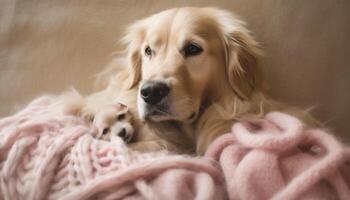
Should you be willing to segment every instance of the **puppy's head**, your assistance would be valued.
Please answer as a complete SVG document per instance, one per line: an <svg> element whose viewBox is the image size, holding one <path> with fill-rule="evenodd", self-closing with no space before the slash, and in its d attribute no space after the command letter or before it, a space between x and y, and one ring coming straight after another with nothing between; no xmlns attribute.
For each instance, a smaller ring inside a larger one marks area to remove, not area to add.
<svg viewBox="0 0 350 200"><path fill-rule="evenodd" d="M105 140L111 140L111 138L119 136L126 142L130 142L135 131L133 125L133 118L127 107L123 104L117 103L118 104L108 105L104 107L95 115L93 123L98 130L96 137Z"/></svg>
<svg viewBox="0 0 350 200"><path fill-rule="evenodd" d="M200 109L222 98L233 95L243 100L249 100L253 92L258 88L259 82L258 59L260 52L255 41L240 21L228 12L223 10L212 8L188 8L169 9L132 24L128 29L128 33L124 39L128 46L128 60L129 74L128 83L130 88L138 87L137 105L139 114L142 119L150 119L156 121L168 120L187 121L192 121L198 116Z"/></svg>

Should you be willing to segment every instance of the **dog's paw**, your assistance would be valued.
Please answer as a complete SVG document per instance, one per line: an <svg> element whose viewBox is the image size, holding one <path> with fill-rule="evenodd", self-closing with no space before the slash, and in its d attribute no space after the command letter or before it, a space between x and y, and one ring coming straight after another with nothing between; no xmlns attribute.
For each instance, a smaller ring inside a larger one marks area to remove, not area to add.
<svg viewBox="0 0 350 200"><path fill-rule="evenodd" d="M127 144L132 140L134 133L134 128L132 124L132 114L128 110L127 106L119 103L118 104L105 106L98 112L96 114L93 119L93 123L96 127L98 131L97 138L105 140L110 140L114 137L119 137L123 139Z"/></svg>

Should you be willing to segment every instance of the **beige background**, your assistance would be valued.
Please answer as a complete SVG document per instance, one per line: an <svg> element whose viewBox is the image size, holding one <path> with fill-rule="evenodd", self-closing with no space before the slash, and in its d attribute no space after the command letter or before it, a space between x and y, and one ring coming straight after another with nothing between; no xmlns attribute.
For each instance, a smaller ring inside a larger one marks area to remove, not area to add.
<svg viewBox="0 0 350 200"><path fill-rule="evenodd" d="M0 116L8 115L33 98L44 93L57 93L73 86L85 93L90 92L93 84L93 75L102 69L113 57L112 52L118 49L116 42L123 32L125 26L134 20L164 9L188 5L199 6L215 6L234 11L244 19L262 45L266 55L264 66L266 78L271 87L270 93L278 99L289 103L293 105L304 106L316 105L315 114L332 129L344 137L350 137L350 0L240 0L202 1L108 0L0 0Z"/></svg>

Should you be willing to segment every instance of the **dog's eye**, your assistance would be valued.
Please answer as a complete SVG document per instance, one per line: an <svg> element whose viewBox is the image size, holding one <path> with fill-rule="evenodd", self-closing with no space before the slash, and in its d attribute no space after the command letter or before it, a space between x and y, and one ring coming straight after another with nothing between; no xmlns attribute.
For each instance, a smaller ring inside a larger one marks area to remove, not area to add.
<svg viewBox="0 0 350 200"><path fill-rule="evenodd" d="M102 132L103 136L104 135L110 132L110 128L104 128Z"/></svg>
<svg viewBox="0 0 350 200"><path fill-rule="evenodd" d="M152 50L148 45L145 49L145 55L150 56L152 55Z"/></svg>
<svg viewBox="0 0 350 200"><path fill-rule="evenodd" d="M192 43L188 44L187 46L185 46L184 50L183 50L186 57L190 56L194 56L200 54L203 50L199 45L194 43Z"/></svg>
<svg viewBox="0 0 350 200"><path fill-rule="evenodd" d="M117 116L117 120L120 121L124 120L126 116L124 115L126 114L121 114Z"/></svg>

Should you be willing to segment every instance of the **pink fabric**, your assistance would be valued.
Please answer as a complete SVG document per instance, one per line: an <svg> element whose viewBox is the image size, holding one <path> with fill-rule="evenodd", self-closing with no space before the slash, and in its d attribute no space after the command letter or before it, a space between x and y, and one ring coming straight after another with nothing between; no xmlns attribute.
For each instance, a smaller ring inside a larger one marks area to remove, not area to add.
<svg viewBox="0 0 350 200"><path fill-rule="evenodd" d="M350 199L350 151L329 134L321 130L307 130L300 121L291 116L281 113L271 113L258 123L241 122L234 125L231 133L219 137L209 148L204 158L197 158L170 154L166 152L152 153L141 153L130 151L118 137L108 141L94 139L97 129L77 117L62 115L52 116L49 107L54 101L52 97L43 97L34 101L22 111L13 116L0 120L0 199L12 200L23 199L29 200L52 199L78 200L85 199L153 199L182 200L188 199L209 200L232 199L255 200L276 199L280 200L297 199Z"/></svg>
<svg viewBox="0 0 350 200"><path fill-rule="evenodd" d="M232 129L232 133L226 134L219 138L209 147L206 156L217 160L221 165L227 184L227 190L230 199L244 199L253 200L274 199L278 200L299 199L350 199L350 150L337 141L334 137L321 130L307 130L299 120L289 115L281 113L269 113L265 119L258 122L252 123L244 122L235 124Z"/></svg>
<svg viewBox="0 0 350 200"><path fill-rule="evenodd" d="M225 199L224 180L218 166L213 162L206 159L193 158L182 156L170 155L166 152L142 154L129 150L118 137L110 141L98 140L93 137L96 132L95 128L85 123L80 118L71 116L50 116L49 107L54 99L50 97L43 97L34 101L24 110L13 116L0 120L0 178L1 182L0 199L13 200L27 199L25 200L54 199L74 200L91 199L205 199Z"/></svg>

